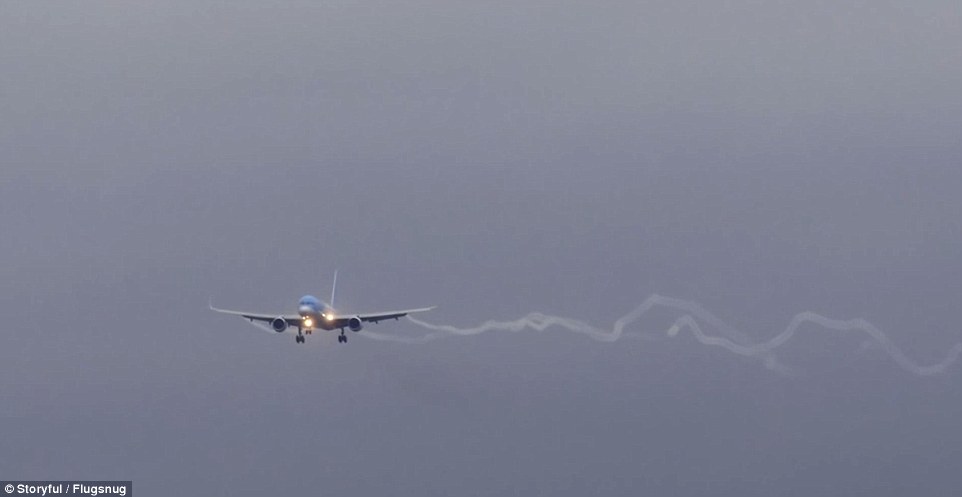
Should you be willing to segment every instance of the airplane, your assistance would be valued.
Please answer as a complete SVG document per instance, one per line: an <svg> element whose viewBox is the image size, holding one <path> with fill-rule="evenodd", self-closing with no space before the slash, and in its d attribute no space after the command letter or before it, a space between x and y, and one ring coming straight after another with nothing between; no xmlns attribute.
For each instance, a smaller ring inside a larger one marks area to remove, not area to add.
<svg viewBox="0 0 962 497"><path fill-rule="evenodd" d="M298 313L282 315L264 314L230 310L217 308L209 303L210 310L221 313L240 316L252 322L256 321L268 323L272 331L283 334L288 328L297 328L296 343L305 343L305 335L310 335L314 329L321 329L329 331L339 329L338 343L347 343L346 327L355 332L361 331L365 322L377 323L384 320L393 319L397 320L411 313L424 312L435 308L431 307L372 313L340 314L335 311L333 306L336 292L337 272L335 271L330 303L326 303L310 295L303 296L298 303Z"/></svg>

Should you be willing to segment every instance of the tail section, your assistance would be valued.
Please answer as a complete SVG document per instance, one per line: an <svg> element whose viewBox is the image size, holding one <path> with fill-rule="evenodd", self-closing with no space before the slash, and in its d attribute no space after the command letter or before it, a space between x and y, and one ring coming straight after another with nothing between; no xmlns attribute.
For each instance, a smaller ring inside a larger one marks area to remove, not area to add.
<svg viewBox="0 0 962 497"><path fill-rule="evenodd" d="M337 280L337 270L335 270L333 281L332 291L329 304L333 309L335 305L336 286Z"/></svg>

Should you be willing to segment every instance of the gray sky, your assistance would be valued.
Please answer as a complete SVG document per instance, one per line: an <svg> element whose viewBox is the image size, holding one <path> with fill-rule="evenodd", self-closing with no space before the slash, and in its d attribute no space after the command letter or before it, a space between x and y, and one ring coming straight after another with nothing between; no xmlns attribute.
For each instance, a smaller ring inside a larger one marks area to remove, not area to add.
<svg viewBox="0 0 962 497"><path fill-rule="evenodd" d="M962 192L962 11L957 2L668 2L380 2L177 4L8 3L0 9L0 306L7 319L0 341L0 478L133 479L139 495L349 494L354 495L948 495L959 489L960 364L925 379L900 368L864 335L806 325L777 355L796 374L780 375L759 361L700 344L688 331L670 339L663 332L683 313L657 309L625 330L645 335L606 344L560 328L445 338L414 346L353 336L347 347L317 333L303 346L206 309L209 296L220 306L287 313L304 292L326 297L334 268L340 268L339 305L357 311L438 304L424 320L462 327L539 312L578 319L604 329L654 293L694 301L759 343L779 334L799 311L872 322L914 362L938 364L960 340ZM429 332L406 321L378 324L374 331L415 338Z"/></svg>

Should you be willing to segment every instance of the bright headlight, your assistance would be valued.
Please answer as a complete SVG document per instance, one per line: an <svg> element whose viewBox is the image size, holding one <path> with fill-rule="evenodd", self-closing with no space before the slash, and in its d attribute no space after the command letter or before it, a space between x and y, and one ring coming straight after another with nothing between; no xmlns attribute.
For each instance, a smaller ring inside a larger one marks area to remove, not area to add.
<svg viewBox="0 0 962 497"><path fill-rule="evenodd" d="M309 318L304 319L304 323L305 327L310 328L313 326L313 320Z"/></svg>

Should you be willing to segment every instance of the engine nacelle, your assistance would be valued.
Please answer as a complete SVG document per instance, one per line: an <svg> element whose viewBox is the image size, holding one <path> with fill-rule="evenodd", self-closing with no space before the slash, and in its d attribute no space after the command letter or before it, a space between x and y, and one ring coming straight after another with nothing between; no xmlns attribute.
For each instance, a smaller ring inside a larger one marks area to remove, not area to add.
<svg viewBox="0 0 962 497"><path fill-rule="evenodd" d="M270 325L273 330L278 333L284 332L288 326L287 320L282 317L277 317L270 321Z"/></svg>
<svg viewBox="0 0 962 497"><path fill-rule="evenodd" d="M363 327L362 321L357 315L349 319L348 325L351 330L355 332L361 331Z"/></svg>

